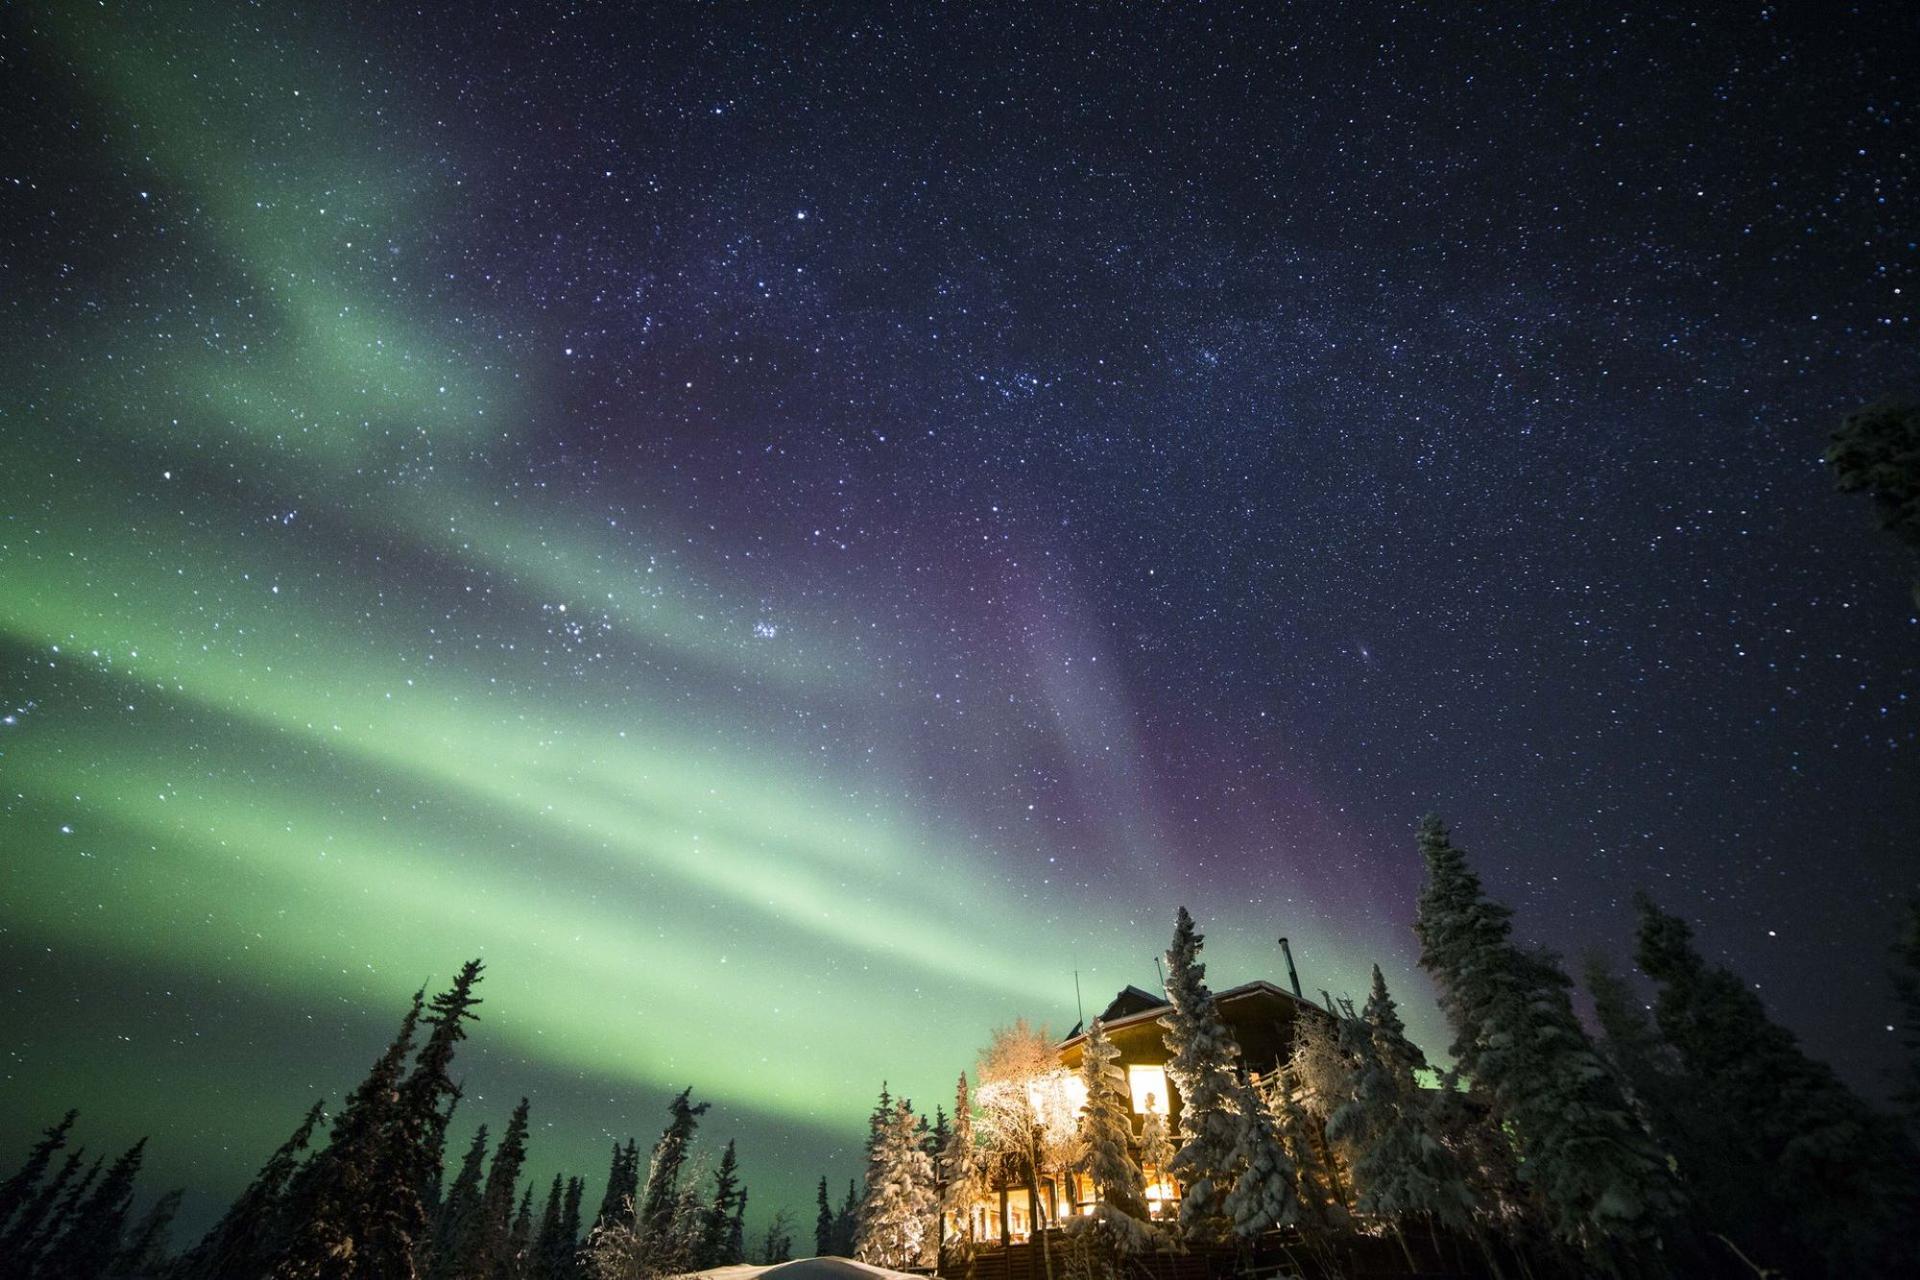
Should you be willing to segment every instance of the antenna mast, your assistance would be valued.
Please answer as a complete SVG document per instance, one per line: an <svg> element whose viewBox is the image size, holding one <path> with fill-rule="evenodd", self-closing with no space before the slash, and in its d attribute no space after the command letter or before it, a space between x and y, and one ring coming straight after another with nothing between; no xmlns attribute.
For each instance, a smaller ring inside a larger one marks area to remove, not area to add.
<svg viewBox="0 0 1920 1280"><path fill-rule="evenodd" d="M1076 1011L1081 1027L1085 1029L1085 1019L1081 996L1081 989L1079 979L1079 973L1077 967L1073 972L1076 997Z"/></svg>

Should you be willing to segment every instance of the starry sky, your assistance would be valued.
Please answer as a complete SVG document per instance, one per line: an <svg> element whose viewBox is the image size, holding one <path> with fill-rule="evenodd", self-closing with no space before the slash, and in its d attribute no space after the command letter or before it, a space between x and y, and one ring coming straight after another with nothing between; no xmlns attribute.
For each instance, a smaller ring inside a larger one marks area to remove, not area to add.
<svg viewBox="0 0 1920 1280"><path fill-rule="evenodd" d="M1283 976L1273 939L1290 934L1307 989L1357 993L1378 960L1429 1049L1445 1044L1411 940L1417 817L1443 811L1529 942L1626 955L1634 887L1647 886L1863 1090L1893 1061L1883 957L1914 868L1920 627L1899 553L1818 463L1838 416L1914 377L1916 167L1911 7L1330 6L228 5L10 5L0 26L0 888L0 1151L74 1104L97 1144L153 1133L152 1184L190 1183L207 1218L317 1097L350 1088L416 988L486 958L484 1021L464 1053L470 1125L533 1097L533 1174L602 1173L609 1138L657 1134L666 1097L689 1082L716 1104L706 1131L739 1137L758 1216L845 1178L881 1078L931 1107L995 1025L1022 1014L1064 1029L1126 982L1149 986L1180 902L1203 920L1216 985Z"/></svg>

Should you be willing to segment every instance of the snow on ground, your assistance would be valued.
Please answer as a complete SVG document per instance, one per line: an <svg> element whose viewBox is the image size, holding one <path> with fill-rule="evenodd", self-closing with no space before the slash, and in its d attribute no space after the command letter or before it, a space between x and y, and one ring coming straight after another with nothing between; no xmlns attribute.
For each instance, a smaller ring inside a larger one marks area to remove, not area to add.
<svg viewBox="0 0 1920 1280"><path fill-rule="evenodd" d="M689 1274L681 1280L781 1280L926 1280L926 1277L880 1268L838 1257L802 1259L771 1266L739 1265L716 1268Z"/></svg>

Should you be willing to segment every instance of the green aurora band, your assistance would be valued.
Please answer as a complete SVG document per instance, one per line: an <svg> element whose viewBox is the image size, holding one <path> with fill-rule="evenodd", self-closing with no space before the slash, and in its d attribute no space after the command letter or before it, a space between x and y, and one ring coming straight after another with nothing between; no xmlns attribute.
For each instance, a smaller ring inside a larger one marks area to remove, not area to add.
<svg viewBox="0 0 1920 1280"><path fill-rule="evenodd" d="M1027 711L985 701L941 707L892 657L916 641L891 617L784 595L762 567L699 551L668 516L640 528L523 483L542 368L498 321L443 301L410 238L472 188L410 149L400 103L383 119L330 115L322 84L275 41L177 33L74 9L43 14L41 56L64 59L125 163L111 183L161 212L153 242L130 246L112 299L10 314L0 434L0 641L15 721L0 731L6 882L0 893L0 957L52 956L77 993L74 1016L27 1032L9 1067L8 1143L73 1104L96 1142L152 1131L157 1175L227 1193L320 1093L338 1097L373 1056L411 991L477 954L489 965L464 1121L499 1120L521 1090L535 1093L534 1167L599 1174L605 1138L653 1131L665 1093L689 1082L722 1104L709 1129L741 1132L757 1210L804 1204L815 1172L850 1175L858 1127L883 1077L932 1106L994 1025L1020 1015L1071 1022L1076 969L1091 1005L1125 982L1148 982L1177 900L1210 919L1217 977L1273 976L1272 934L1282 930L1335 989L1356 987L1374 950L1302 905L1298 920L1247 910L1245 888L1185 885L1163 864L1151 816L1121 822L1121 873L1086 884L1051 866L1045 832L1025 815L959 812L930 793L943 761L1016 775L1000 744L1032 734ZM1101 682L1036 663L1021 700L1050 708L1052 747L1123 816L1149 813L1130 770L1128 712ZM197 1019L168 1011L175 997L229 1001L230 1014ZM1387 938L1403 921L1364 914L1345 923ZM299 154L256 138L306 138Z"/></svg>

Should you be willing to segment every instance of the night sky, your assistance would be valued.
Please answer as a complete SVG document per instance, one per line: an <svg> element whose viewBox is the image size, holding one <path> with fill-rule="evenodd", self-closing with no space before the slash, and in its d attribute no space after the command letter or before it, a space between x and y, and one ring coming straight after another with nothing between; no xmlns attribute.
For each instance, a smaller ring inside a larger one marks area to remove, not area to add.
<svg viewBox="0 0 1920 1280"><path fill-rule="evenodd" d="M1855 1085L1876 1093L1895 1051L1883 965L1920 831L1920 627L1900 551L1818 461L1838 417L1916 374L1916 10L1708 4L1689 16L1586 6L1327 6L558 6L14 5L0 20L0 1162L71 1104L96 1147L151 1133L148 1188L188 1182L204 1221L322 1093L338 1099L379 1051L413 990L481 954L490 966L457 1131L533 1098L532 1174L603 1173L608 1139L657 1135L668 1094L689 1083L716 1104L704 1132L739 1136L756 1214L808 1206L818 1172L844 1185L881 1078L931 1109L996 1024L1024 1014L1062 1030L1126 982L1149 986L1179 903L1202 919L1215 984L1283 977L1273 939L1289 933L1308 989L1358 994L1377 959L1430 1051L1445 1044L1411 937L1418 816L1443 811L1528 941L1628 954L1633 888L1647 886Z"/></svg>

